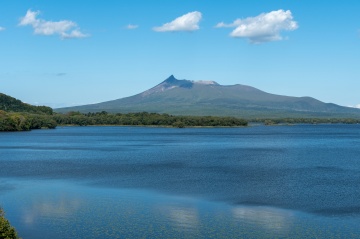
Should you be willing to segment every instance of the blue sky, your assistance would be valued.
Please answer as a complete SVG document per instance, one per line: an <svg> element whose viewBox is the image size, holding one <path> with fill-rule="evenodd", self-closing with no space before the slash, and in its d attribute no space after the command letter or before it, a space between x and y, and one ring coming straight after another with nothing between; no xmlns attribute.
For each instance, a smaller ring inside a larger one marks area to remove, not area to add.
<svg viewBox="0 0 360 239"><path fill-rule="evenodd" d="M0 91L32 104L41 104L58 107L94 103L121 98L139 93L159 83L172 74L178 79L199 80L212 80L224 85L239 84L250 85L270 93L295 96L311 96L325 102L331 102L347 106L360 106L360 13L360 1L354 0L341 1L337 0L320 1L302 0L244 0L240 1L194 0L138 0L104 1L94 0L80 1L0 0Z"/></svg>

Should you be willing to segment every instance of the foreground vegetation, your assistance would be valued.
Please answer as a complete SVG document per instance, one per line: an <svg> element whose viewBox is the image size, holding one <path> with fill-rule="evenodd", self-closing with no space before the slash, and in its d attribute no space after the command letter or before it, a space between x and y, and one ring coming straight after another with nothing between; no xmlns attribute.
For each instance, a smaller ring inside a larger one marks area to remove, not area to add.
<svg viewBox="0 0 360 239"><path fill-rule="evenodd" d="M9 222L5 217L5 215L4 211L0 208L0 239L18 239L17 233L14 227L11 226Z"/></svg>

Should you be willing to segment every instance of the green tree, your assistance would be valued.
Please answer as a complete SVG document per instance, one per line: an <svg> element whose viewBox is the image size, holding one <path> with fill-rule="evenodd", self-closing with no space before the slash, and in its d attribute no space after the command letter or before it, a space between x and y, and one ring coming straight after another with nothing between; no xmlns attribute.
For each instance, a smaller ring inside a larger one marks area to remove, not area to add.
<svg viewBox="0 0 360 239"><path fill-rule="evenodd" d="M0 209L0 239L18 239L17 233L14 227L11 226L9 222L5 217L5 214L1 207Z"/></svg>

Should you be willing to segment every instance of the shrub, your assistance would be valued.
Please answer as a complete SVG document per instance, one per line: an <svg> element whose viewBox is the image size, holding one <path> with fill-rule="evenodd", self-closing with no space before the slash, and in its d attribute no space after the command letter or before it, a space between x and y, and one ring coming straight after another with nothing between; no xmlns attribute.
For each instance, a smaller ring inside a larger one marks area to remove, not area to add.
<svg viewBox="0 0 360 239"><path fill-rule="evenodd" d="M5 215L4 211L0 208L0 239L18 239L17 233L14 227L11 226L9 222L5 217Z"/></svg>

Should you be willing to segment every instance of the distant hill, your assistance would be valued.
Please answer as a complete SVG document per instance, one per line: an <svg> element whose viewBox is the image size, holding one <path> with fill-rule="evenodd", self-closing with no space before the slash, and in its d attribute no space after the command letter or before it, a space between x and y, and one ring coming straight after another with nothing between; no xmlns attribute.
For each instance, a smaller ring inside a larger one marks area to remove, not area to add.
<svg viewBox="0 0 360 239"><path fill-rule="evenodd" d="M0 93L0 110L6 111L9 112L23 112L37 114L52 114L53 112L52 108L45 106L35 106L28 104L24 103L21 101L17 99L2 93Z"/></svg>
<svg viewBox="0 0 360 239"><path fill-rule="evenodd" d="M247 118L268 118L291 117L309 118L313 117L356 118L360 118L360 110L352 108L345 107L330 103L325 103L310 97L294 97L271 94L260 90L253 87L239 84L233 85L221 85L213 81L200 81L178 80L174 76L170 76L169 78L152 88L137 95L101 103L74 107L55 109L55 111L60 112L78 111L84 113L105 111L115 113L144 112L166 113L176 115L194 115L231 116Z"/></svg>

